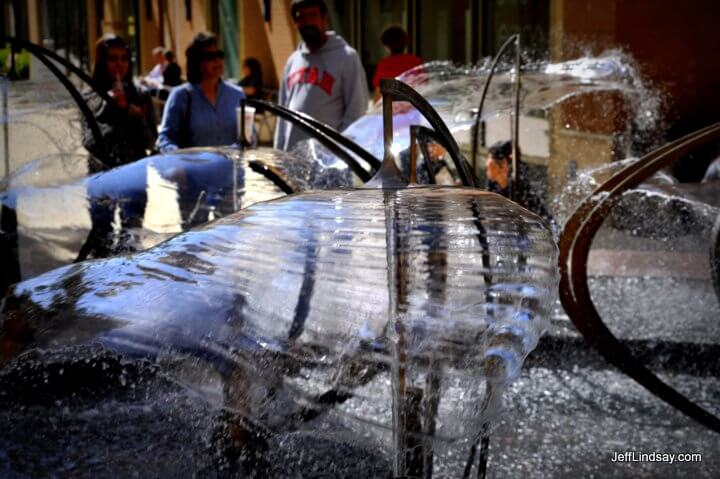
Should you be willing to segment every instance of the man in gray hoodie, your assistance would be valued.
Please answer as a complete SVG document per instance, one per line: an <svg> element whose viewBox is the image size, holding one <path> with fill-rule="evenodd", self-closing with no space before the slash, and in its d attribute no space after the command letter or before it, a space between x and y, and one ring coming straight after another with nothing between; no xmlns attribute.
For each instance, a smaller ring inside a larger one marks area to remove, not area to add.
<svg viewBox="0 0 720 479"><path fill-rule="evenodd" d="M365 73L356 51L347 44L343 38L331 31L327 31L328 23L327 8L323 0L293 0L291 4L291 12L293 19L303 41L289 58L285 67L279 91L279 104L293 110L303 112L340 131L364 114L368 105L368 92ZM306 134L289 122L278 120L274 144L275 148L288 151L299 141L308 138Z"/></svg>

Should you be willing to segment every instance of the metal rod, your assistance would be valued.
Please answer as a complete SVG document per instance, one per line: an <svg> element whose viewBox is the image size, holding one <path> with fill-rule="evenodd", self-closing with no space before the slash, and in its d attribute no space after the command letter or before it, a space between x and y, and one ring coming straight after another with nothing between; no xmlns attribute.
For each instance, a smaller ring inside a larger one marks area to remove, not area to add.
<svg viewBox="0 0 720 479"><path fill-rule="evenodd" d="M487 464L489 456L489 436L486 430L482 436L480 442L480 452L478 461L477 479L485 479L487 471Z"/></svg>
<svg viewBox="0 0 720 479"><path fill-rule="evenodd" d="M110 101L111 99L108 94L97 87L93 79L87 73L77 66L50 50L41 46L18 38L5 36L7 37L0 37L0 42L8 42L16 44L19 47L26 50L36 56L42 55L60 64L70 72L77 76L105 101Z"/></svg>
<svg viewBox="0 0 720 479"><path fill-rule="evenodd" d="M412 125L410 129L410 149L409 172L409 177L408 179L410 184L417 184L417 159L418 155L417 132L417 128L412 128L416 125ZM427 164L427 157L426 160Z"/></svg>
<svg viewBox="0 0 720 479"><path fill-rule="evenodd" d="M4 146L3 144L5 172L4 174L5 180L9 177L11 165L10 164L9 139L9 128L8 105L8 85L9 81L8 77L4 76L0 80L2 87L2 113Z"/></svg>
<svg viewBox="0 0 720 479"><path fill-rule="evenodd" d="M490 70L486 78L481 95L480 102L476 114L475 123L473 129L473 135L471 147L472 163L473 171L476 171L477 163L478 137L484 104L491 80L495 72L500 59L505 51L513 42L517 42L519 45L519 34L514 34L507 39L500 48L494 58L491 64Z"/></svg>
<svg viewBox="0 0 720 479"><path fill-rule="evenodd" d="M405 402L406 384L404 330L399 311L402 294L398 263L398 236L395 203L396 194L394 190L384 190L385 212L388 304L387 315L388 322L391 326L391 346L393 360L391 366L392 430L394 453L392 459L394 477L406 476L406 433ZM382 91L382 98L384 155L381 167L373 180L378 179L382 187L385 182L391 183L399 174L392 150L393 137L392 94Z"/></svg>
<svg viewBox="0 0 720 479"><path fill-rule="evenodd" d="M511 133L512 157L512 172L510 188L510 199L516 202L518 201L519 187L518 181L520 173L518 168L519 164L519 129L520 107L520 82L521 74L520 70L521 62L521 50L520 35L517 33L515 64L514 100L512 116Z"/></svg>
<svg viewBox="0 0 720 479"><path fill-rule="evenodd" d="M245 133L245 110L246 100L242 99L240 102L241 113L239 133L238 143L243 150L249 146Z"/></svg>
<svg viewBox="0 0 720 479"><path fill-rule="evenodd" d="M365 184L366 187L392 188L403 188L408 185L397 165L394 154L392 150L393 140L393 94L383 79L381 82L382 104L383 134L383 160L379 168L371 180Z"/></svg>
<svg viewBox="0 0 720 479"><path fill-rule="evenodd" d="M257 173L262 175L271 181L282 191L287 194L292 194L298 192L297 188L293 186L291 181L285 176L281 170L271 165L266 164L259 160L252 160L247 163L250 169Z"/></svg>
<svg viewBox="0 0 720 479"><path fill-rule="evenodd" d="M427 139L425 136L425 132L435 132L432 130L420 125L410 125L411 138L414 133L418 145L423 155L425 168L428 175L428 184L436 184L435 172L431 160L431 156L428 148Z"/></svg>
<svg viewBox="0 0 720 479"><path fill-rule="evenodd" d="M306 231L307 236L303 249L301 252L305 257L305 262L304 266L301 286L298 293L298 298L294 312L293 320L288 333L288 344L292 344L304 333L305 324L310 313L310 306L314 291L316 269L318 260L317 251L318 248L317 235L313 224Z"/></svg>
<svg viewBox="0 0 720 479"><path fill-rule="evenodd" d="M481 425L480 430L475 441L471 447L468 459L463 474L463 479L469 479L478 446L480 444L480 454L478 460L477 478L484 479L486 473L489 448L489 423L486 416L494 400L497 400L493 396L493 387L491 382L487 381L486 392L480 408L481 412L481 418L485 419Z"/></svg>
<svg viewBox="0 0 720 479"><path fill-rule="evenodd" d="M332 129L325 124L323 128L319 128L317 120L314 122L309 120L303 115L280 106L274 103L250 99L244 99L245 103L250 106L261 107L273 112L277 116L291 122L321 143L340 159L347 164L351 171L355 174L363 181L368 181L370 178L370 173L361 166L343 147L348 147L340 142L335 138L328 134L326 129ZM346 138L344 138L348 143L355 143ZM342 136L336 131L337 135Z"/></svg>
<svg viewBox="0 0 720 479"><path fill-rule="evenodd" d="M382 92L382 108L383 130L383 146L384 144L383 166L388 167L390 164L395 165L394 155L392 153L392 147L394 131L393 130L393 118L392 109L393 97L391 93Z"/></svg>
<svg viewBox="0 0 720 479"><path fill-rule="evenodd" d="M93 91L101 97L104 101L108 102L112 101L106 92L100 91L90 77L76 66L61 57L55 53L40 46L29 42L12 37L1 37L1 41L10 42L13 48L19 47L25 49L37 57L61 83L68 91L82 113L95 140L95 144L100 148L100 155L107 157L107 151L106 146L103 141L99 126L95 117L87 105L84 98L75 87L50 59L66 68L77 75L91 87ZM104 166L109 169L107 162L105 159L95 158Z"/></svg>
<svg viewBox="0 0 720 479"><path fill-rule="evenodd" d="M475 175L470 171L470 167L464 159L456 142L440 115L434 110L427 100L406 84L398 80L392 79L382 79L381 84L381 90L383 94L383 109L384 125L387 121L386 116L392 121L392 110L386 111L386 99L409 102L425 117L435 131L437 142L446 149L453 161L463 184L470 186L476 186Z"/></svg>
<svg viewBox="0 0 720 479"><path fill-rule="evenodd" d="M232 189L233 189L232 193L233 197L232 204L233 202L233 212L237 212L239 210L238 195L238 164L237 166L238 158L236 155L232 155L233 169L233 184Z"/></svg>
<svg viewBox="0 0 720 479"><path fill-rule="evenodd" d="M710 260L710 267L713 283L718 300L720 303L720 216L719 214L713 228L711 237L713 240L711 241Z"/></svg>
<svg viewBox="0 0 720 479"><path fill-rule="evenodd" d="M426 159L426 164L429 163L431 157L427 146L430 141L440 144L442 144L442 140L435 130L419 125L411 125L411 135L413 127L416 131L417 140L423 154ZM463 186L472 187L476 185L466 183L461 175L461 182ZM435 176L433 171L431 184L435 184ZM465 159L461 157L460 161L467 163Z"/></svg>
<svg viewBox="0 0 720 479"><path fill-rule="evenodd" d="M380 161L369 152L355 142L333 128L304 113L290 110L274 103L268 101L246 98L245 101L247 105L266 109L271 111L277 115L281 116L278 112L283 111L287 116L282 117L286 119L291 116L301 119L320 132L326 135L346 149L357 156L368 164L372 170L377 170L380 166Z"/></svg>

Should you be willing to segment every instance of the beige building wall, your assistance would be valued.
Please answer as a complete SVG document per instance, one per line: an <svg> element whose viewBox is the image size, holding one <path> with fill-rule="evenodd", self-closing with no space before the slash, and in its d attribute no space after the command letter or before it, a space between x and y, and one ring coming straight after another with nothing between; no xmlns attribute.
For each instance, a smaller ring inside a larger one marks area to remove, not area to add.
<svg viewBox="0 0 720 479"><path fill-rule="evenodd" d="M139 70L141 73L148 72L154 67L154 60L152 57L152 49L158 46L165 46L162 36L163 30L161 24L161 9L158 1L154 0L139 0L138 5L139 9L137 22L140 36L140 51L141 49ZM145 11L149 3L152 10L152 17L149 19Z"/></svg>
<svg viewBox="0 0 720 479"><path fill-rule="evenodd" d="M270 26L264 22L262 8L262 0L240 0L239 23L238 30L241 37L240 64L244 58L253 57L258 59L262 66L264 86L273 89L277 88L278 80L283 70L279 70L270 45L272 27L274 23L276 31L284 22L272 18L274 11L271 11L271 21ZM282 5L272 7L282 12ZM272 2L281 4L284 2Z"/></svg>
<svg viewBox="0 0 720 479"><path fill-rule="evenodd" d="M256 57L262 65L265 88L276 89L287 59L296 48L298 37L290 13L290 0L275 0L271 2L270 22L265 22L263 16L263 0L237 0L239 53L238 64L248 57ZM195 33L213 29L211 11L219 6L215 0L192 0L192 18L189 22L186 17L186 0L138 0L138 17L134 22L140 36L140 72L148 72L153 66L151 50L159 44L174 51L178 62L185 73L185 50ZM104 0L104 17L99 19L95 0L86 0L88 16L88 43L90 47L90 63L94 63L94 45L98 38L105 33L117 33L127 31L128 19L117 13L123 11L124 0ZM152 18L147 18L146 9L149 2L152 9Z"/></svg>
<svg viewBox="0 0 720 479"><path fill-rule="evenodd" d="M272 64L273 78L267 80L272 88L277 88L288 58L296 48L298 41L298 36L295 29L290 12L290 0L276 0L271 3L271 22L253 22L250 17L244 22L243 29L247 31L252 31L254 25L260 25L264 27L266 43L266 56ZM253 42L252 37L244 42L247 53ZM248 2L256 2L259 8L263 0L244 0Z"/></svg>
<svg viewBox="0 0 720 479"><path fill-rule="evenodd" d="M186 17L185 8L185 0L167 0L167 14L166 27L165 31L169 34L171 40L170 45L164 45L173 49L176 53L178 61L184 74L186 70L185 50L190 43L194 35L202 31L206 31L211 29L210 20L208 17L210 0L192 0L192 20L188 21Z"/></svg>
<svg viewBox="0 0 720 479"><path fill-rule="evenodd" d="M552 196L559 193L565 184L572 169L580 170L611 162L616 159L613 153L617 150L613 133L624 130L619 120L624 117L622 103L615 95L598 93L568 100L553 108L549 122L550 152L548 167L548 194ZM551 0L550 25L550 47L551 61L558 62L580 57L589 50L595 55L609 45L615 44L616 12L615 0L589 0L582 2L570 0Z"/></svg>
<svg viewBox="0 0 720 479"><path fill-rule="evenodd" d="M28 0L27 3L28 31L28 38L30 42L41 45L42 43L40 32L40 4L39 0Z"/></svg>

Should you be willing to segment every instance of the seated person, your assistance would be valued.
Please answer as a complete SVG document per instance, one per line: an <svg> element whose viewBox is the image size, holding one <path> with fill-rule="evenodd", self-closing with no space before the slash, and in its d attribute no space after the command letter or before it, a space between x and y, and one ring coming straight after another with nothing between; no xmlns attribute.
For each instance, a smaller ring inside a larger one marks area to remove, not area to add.
<svg viewBox="0 0 720 479"><path fill-rule="evenodd" d="M148 97L138 92L132 81L132 70L129 47L121 38L112 35L101 38L96 45L96 59L92 75L96 87L101 91L106 91L111 100L107 102L93 91L85 92L84 97L99 126L101 137L97 139L88 125L83 119L83 144L90 154L90 171L95 172L134 161L147 156L153 145L157 136L153 109Z"/></svg>
<svg viewBox="0 0 720 479"><path fill-rule="evenodd" d="M156 90L161 87L163 79L163 73L165 68L164 49L161 45L152 49L152 53L155 64L149 73L140 80L141 85L148 88L148 90Z"/></svg>
<svg viewBox="0 0 720 479"><path fill-rule="evenodd" d="M219 49L217 37L211 33L202 33L196 34L186 51L188 82L172 90L165 106L157 147L162 153L180 148L199 146L218 146L235 144L238 138L236 109L245 97L242 89L223 80L224 66L224 52Z"/></svg>
<svg viewBox="0 0 720 479"><path fill-rule="evenodd" d="M263 95L262 70L260 62L255 58L248 58L243 61L242 70L243 77L239 82L239 86L241 86L248 98L257 99L262 99Z"/></svg>
<svg viewBox="0 0 720 479"><path fill-rule="evenodd" d="M498 141L489 148L486 162L487 184L487 190L509 198L512 176L512 141ZM512 186L516 189L515 200L522 206L553 224L553 219L546 207L545 202L533 189L529 181L529 167L518 159L517 163L518 169L517 184Z"/></svg>
<svg viewBox="0 0 720 479"><path fill-rule="evenodd" d="M182 82L182 75L181 68L175 60L175 55L171 50L167 50L164 54L165 59L167 63L162 75L162 84L166 87L174 87L180 85Z"/></svg>

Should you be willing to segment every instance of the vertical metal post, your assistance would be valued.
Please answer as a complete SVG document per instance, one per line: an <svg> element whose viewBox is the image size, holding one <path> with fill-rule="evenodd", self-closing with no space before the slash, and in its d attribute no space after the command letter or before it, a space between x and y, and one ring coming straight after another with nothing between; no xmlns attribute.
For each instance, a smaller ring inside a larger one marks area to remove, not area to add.
<svg viewBox="0 0 720 479"><path fill-rule="evenodd" d="M392 151L393 139L393 109L392 105L393 99L392 83L395 80L390 80L382 79L381 82L382 102L384 154L383 160L378 170L371 180L365 184L368 187L393 188L402 188L408 185L396 163L394 155Z"/></svg>
<svg viewBox="0 0 720 479"><path fill-rule="evenodd" d="M409 172L409 184L417 184L417 160L418 152L417 129L410 127L410 149ZM428 159L425 160L427 163Z"/></svg>
<svg viewBox="0 0 720 479"><path fill-rule="evenodd" d="M248 146L248 141L245 135L245 101L243 98L240 102L241 113L240 117L239 134L238 143L242 149Z"/></svg>
<svg viewBox="0 0 720 479"><path fill-rule="evenodd" d="M405 476L405 455L406 445L404 407L405 397L404 336L403 325L399 317L399 302L401 294L399 290L402 286L398 281L397 230L395 204L395 191L384 191L386 232L388 299L388 320L394 334L392 339L393 361L391 368L392 424L393 432L393 470L396 477ZM393 135L392 100L392 93L383 92L382 97L384 153L383 162L377 176L393 171L397 168L392 151Z"/></svg>
<svg viewBox="0 0 720 479"><path fill-rule="evenodd" d="M514 201L518 201L518 185L517 183L519 175L518 167L519 163L518 153L519 151L519 124L520 102L520 83L521 49L520 36L517 34L516 41L515 69L514 96L511 130L512 158L512 174L510 192L510 198Z"/></svg>
<svg viewBox="0 0 720 479"><path fill-rule="evenodd" d="M4 176L6 180L10 173L9 132L8 103L8 90L9 78L6 76L2 76L0 81L2 92L2 111L3 133L3 143L4 163L5 169Z"/></svg>
<svg viewBox="0 0 720 479"><path fill-rule="evenodd" d="M384 151L383 166L388 166L389 162L395 163L391 148L393 141L393 126L392 103L392 95L388 93L382 93L382 100L383 130Z"/></svg>
<svg viewBox="0 0 720 479"><path fill-rule="evenodd" d="M233 212L237 212L239 210L238 197L238 177L237 179L238 171L238 164L237 166L238 158L235 156L233 156L233 184L232 188L233 200Z"/></svg>

